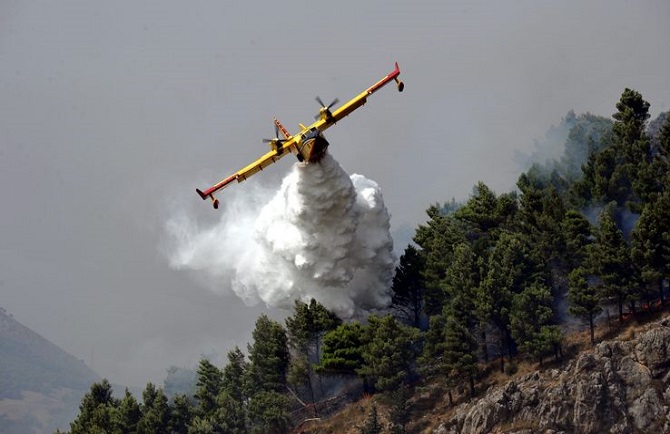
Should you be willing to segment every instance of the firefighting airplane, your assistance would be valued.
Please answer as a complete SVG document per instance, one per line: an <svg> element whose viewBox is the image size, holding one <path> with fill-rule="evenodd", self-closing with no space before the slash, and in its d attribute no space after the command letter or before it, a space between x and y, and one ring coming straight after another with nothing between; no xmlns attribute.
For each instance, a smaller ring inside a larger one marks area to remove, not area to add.
<svg viewBox="0 0 670 434"><path fill-rule="evenodd" d="M219 202L213 194L224 188L234 181L241 182L277 161L289 152L295 154L299 162L313 163L318 162L325 154L329 143L321 133L365 104L368 97L391 81L395 81L399 92L404 90L404 83L398 79L400 71L397 61L393 71L339 108L331 112L331 108L338 103L338 98L326 106L319 97L315 98L321 106L319 114L315 116L316 121L309 126L299 125L302 130L292 136L279 121L274 117L275 131L275 138L262 140L270 146L270 151L249 165L205 190L195 189L202 199L211 199L215 209L219 207ZM278 138L279 132L280 130L284 139Z"/></svg>

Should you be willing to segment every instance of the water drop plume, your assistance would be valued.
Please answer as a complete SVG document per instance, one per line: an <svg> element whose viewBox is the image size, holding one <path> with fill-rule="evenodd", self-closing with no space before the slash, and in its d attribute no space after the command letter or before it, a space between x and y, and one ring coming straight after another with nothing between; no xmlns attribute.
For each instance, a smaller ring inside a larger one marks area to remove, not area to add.
<svg viewBox="0 0 670 434"><path fill-rule="evenodd" d="M393 269L396 261L390 230L390 218L379 187L375 182L357 174L349 176L332 156L328 154L317 164L295 164L274 196L255 192L226 192L221 219L211 227L201 228L194 219L183 213L170 219L166 226L171 241L168 255L172 268L193 270L196 277L217 292L231 290L249 305L262 301L272 307L291 308L295 300L308 302L312 297L345 319L362 316L367 312L388 306Z"/></svg>

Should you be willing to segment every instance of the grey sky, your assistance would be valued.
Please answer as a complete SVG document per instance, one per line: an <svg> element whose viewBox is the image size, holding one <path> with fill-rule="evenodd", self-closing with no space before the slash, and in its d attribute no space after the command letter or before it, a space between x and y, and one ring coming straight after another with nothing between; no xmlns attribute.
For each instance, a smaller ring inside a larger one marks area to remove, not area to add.
<svg viewBox="0 0 670 434"><path fill-rule="evenodd" d="M407 88L402 95L387 87L370 99L367 105L327 133L333 155L349 173L361 173L380 184L395 228L414 228L431 202L465 198L479 179L499 192L511 190L519 172L513 160L514 150L529 152L552 124L557 124L569 109L610 116L624 87L636 88L650 102L653 116L670 108L670 5L669 1L479 2L400 2L376 1L302 2L204 1L189 2L3 1L0 11L0 304L25 324L83 360L112 382L137 385L161 381L169 365L194 365L202 353L223 356L235 343L244 348L261 307L247 308L233 296L214 295L190 275L170 270L160 249L165 221L177 207L195 213L205 226L216 220L217 214L193 192L229 174L267 150L260 138L272 136L271 116L276 115L293 131L298 122L309 122L318 109L313 96L346 101L389 72L397 59ZM277 184L293 162L285 160L247 183Z"/></svg>

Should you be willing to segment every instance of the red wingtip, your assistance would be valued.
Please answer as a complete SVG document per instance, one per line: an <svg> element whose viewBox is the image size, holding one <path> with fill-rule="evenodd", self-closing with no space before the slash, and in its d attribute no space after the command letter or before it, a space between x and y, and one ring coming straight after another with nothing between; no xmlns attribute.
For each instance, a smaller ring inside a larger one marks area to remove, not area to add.
<svg viewBox="0 0 670 434"><path fill-rule="evenodd" d="M196 189L196 191L203 200L205 200L207 197L208 196L201 191L202 190Z"/></svg>

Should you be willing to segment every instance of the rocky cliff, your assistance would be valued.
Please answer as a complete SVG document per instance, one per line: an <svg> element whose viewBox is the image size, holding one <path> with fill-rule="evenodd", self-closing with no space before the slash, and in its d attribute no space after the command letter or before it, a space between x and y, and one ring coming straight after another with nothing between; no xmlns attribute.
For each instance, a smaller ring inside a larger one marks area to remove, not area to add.
<svg viewBox="0 0 670 434"><path fill-rule="evenodd" d="M627 339L621 338L600 343L591 350L580 354L561 368L535 372L490 389L478 400L458 406L453 417L434 430L434 434L516 433L520 434L543 433L581 433L590 434L613 433L670 433L670 317L645 326Z"/></svg>

